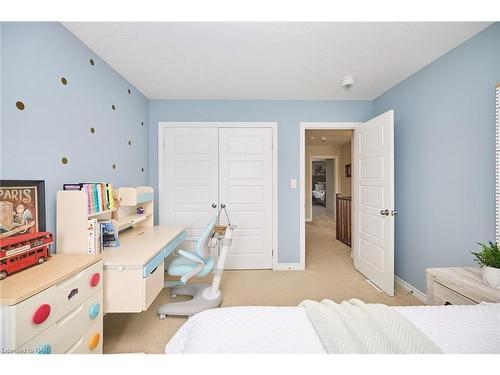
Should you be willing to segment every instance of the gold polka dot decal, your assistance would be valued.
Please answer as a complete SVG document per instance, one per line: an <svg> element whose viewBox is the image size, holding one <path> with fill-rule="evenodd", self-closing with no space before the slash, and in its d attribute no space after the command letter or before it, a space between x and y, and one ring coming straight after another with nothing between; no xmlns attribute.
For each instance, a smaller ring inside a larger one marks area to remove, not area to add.
<svg viewBox="0 0 500 375"><path fill-rule="evenodd" d="M90 131L92 134L95 134L95 129L96 128L92 127L91 126Z"/></svg>
<svg viewBox="0 0 500 375"><path fill-rule="evenodd" d="M116 108L114 104L111 106L111 107L114 112Z"/></svg>
<svg viewBox="0 0 500 375"><path fill-rule="evenodd" d="M113 164L112 167L112 169L116 169L117 168L116 164Z"/></svg>
<svg viewBox="0 0 500 375"><path fill-rule="evenodd" d="M25 109L25 105L24 104L22 101L17 101L16 104L17 109L21 110L21 111Z"/></svg>
<svg viewBox="0 0 500 375"><path fill-rule="evenodd" d="M63 165L67 165L69 161L67 157L62 157L61 161Z"/></svg>
<svg viewBox="0 0 500 375"><path fill-rule="evenodd" d="M66 78L65 77L61 77L61 82L63 85L67 85L67 83L68 83Z"/></svg>
<svg viewBox="0 0 500 375"><path fill-rule="evenodd" d="M91 58L89 61L90 65L94 66L94 60Z"/></svg>

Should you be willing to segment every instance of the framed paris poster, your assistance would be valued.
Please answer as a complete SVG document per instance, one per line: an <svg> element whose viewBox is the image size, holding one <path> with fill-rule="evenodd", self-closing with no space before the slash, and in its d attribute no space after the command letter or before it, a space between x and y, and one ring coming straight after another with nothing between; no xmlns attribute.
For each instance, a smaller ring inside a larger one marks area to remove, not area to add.
<svg viewBox="0 0 500 375"><path fill-rule="evenodd" d="M0 239L8 237L41 231L45 231L46 226L45 215L45 184L44 180L0 180Z"/></svg>

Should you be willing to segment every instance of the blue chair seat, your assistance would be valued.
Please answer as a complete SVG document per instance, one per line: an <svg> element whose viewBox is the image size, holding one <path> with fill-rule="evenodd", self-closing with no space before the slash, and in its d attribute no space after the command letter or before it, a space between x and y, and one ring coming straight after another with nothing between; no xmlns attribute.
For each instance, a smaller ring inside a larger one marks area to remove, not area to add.
<svg viewBox="0 0 500 375"><path fill-rule="evenodd" d="M191 271L199 265L185 257L179 256L175 256L168 265L167 269L167 273L172 276L181 276ZM202 277L207 275L213 270L214 266L214 261L212 257L209 257L204 260L204 266L200 273L195 276Z"/></svg>

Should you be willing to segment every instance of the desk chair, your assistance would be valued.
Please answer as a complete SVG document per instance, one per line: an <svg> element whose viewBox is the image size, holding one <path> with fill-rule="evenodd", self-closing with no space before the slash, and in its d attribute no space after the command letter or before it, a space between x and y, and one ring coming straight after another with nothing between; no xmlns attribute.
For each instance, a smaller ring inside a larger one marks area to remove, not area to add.
<svg viewBox="0 0 500 375"><path fill-rule="evenodd" d="M215 226L217 221L217 217L213 217L209 222L202 233L196 244L196 248L194 252L190 252L183 250L178 250L178 255L167 265L167 273L172 276L180 276L180 281L166 282L164 287L171 287L171 294L173 299L180 295L188 295L194 297L190 300L165 304L160 307L158 312L162 320L168 315L190 316L207 309L218 307L222 301L222 296L219 289L221 278L224 268L225 259L231 243L234 226L230 226L226 232L222 242L223 246L218 261L212 285L208 284L193 284L187 285L187 281L193 277L201 277L205 276L213 270L215 265L214 259L209 254L209 247L214 247L220 239L211 235Z"/></svg>
<svg viewBox="0 0 500 375"><path fill-rule="evenodd" d="M200 237L196 242L195 252L189 252L181 249L177 251L178 255L171 260L167 267L167 273L171 276L180 276L180 281L166 282L165 287L173 287L171 293L175 297L176 294L183 294L181 293L175 293L175 287L185 285L189 279L195 276L200 277L206 276L214 267L214 259L209 256L209 248L208 246L213 229L217 221L217 217L213 217L204 229Z"/></svg>

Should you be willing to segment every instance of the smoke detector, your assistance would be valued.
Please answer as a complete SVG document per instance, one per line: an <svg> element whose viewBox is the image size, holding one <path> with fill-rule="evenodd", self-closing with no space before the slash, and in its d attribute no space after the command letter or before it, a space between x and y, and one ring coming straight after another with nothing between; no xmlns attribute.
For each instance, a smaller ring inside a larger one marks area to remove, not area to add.
<svg viewBox="0 0 500 375"><path fill-rule="evenodd" d="M354 77L352 76L347 76L343 78L341 83L343 88L347 90L351 89L354 84Z"/></svg>

